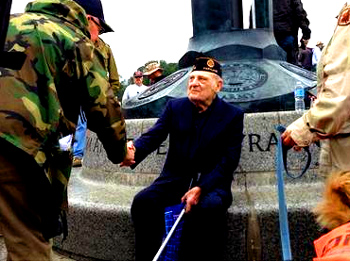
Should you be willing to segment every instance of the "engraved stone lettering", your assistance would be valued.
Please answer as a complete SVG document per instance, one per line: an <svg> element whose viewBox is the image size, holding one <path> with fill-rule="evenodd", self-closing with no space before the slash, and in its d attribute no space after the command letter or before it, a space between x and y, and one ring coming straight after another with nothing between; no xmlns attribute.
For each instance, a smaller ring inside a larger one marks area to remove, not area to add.
<svg viewBox="0 0 350 262"><path fill-rule="evenodd" d="M260 150L258 151L262 152L264 151L259 144L261 136L257 134L250 134L248 135L249 139L249 144L250 152L254 152L253 147L253 145L257 145L255 146Z"/></svg>
<svg viewBox="0 0 350 262"><path fill-rule="evenodd" d="M278 141L276 136L275 133L271 133L267 148L266 149L265 151L270 151L271 144L272 145L277 145L277 141Z"/></svg>

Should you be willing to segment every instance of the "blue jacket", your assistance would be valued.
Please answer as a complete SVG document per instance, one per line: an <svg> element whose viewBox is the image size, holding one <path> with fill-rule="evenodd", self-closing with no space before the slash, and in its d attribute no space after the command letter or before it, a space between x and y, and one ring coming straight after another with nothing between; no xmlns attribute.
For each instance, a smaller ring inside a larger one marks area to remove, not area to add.
<svg viewBox="0 0 350 262"><path fill-rule="evenodd" d="M165 164L159 177L154 181L153 185L160 185L171 184L170 189L175 190L187 191L192 177L196 178L198 173L202 174L196 185L202 188L202 195L215 190L222 198L228 207L232 201L231 185L233 178L233 174L239 162L241 151L241 146L243 135L243 121L244 115L241 109L227 103L218 97L214 100L212 105L207 110L209 115L204 124L199 141L193 142L199 137L194 137L195 130L194 121L195 109L193 104L186 98L173 99L168 102L163 113L154 126L150 129L134 142L136 148L135 159L136 163L133 168L149 154L158 148L169 134L169 146Z"/></svg>

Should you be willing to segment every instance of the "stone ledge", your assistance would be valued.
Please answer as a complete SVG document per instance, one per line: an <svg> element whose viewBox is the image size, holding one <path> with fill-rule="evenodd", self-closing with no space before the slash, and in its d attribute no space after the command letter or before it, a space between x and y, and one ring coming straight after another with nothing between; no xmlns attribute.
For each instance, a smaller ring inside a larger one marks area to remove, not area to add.
<svg viewBox="0 0 350 262"><path fill-rule="evenodd" d="M239 174L257 174L261 173L274 172L275 168L275 151L278 133L275 129L275 125L281 124L286 126L301 115L291 111L285 112L275 112L263 113L245 114L244 125L244 138L242 144L242 152L240 161L236 173ZM122 168L108 160L106 153L95 133L89 132L87 139L86 153L84 159L84 172L89 170L96 171L95 174L89 171L89 174L83 174L92 177L93 175L99 180L99 176L106 174L108 176L116 174L133 174L138 176L142 174L148 175L153 174L157 175L161 172L166 156L168 145L168 139L154 152L148 156L133 170L124 167ZM156 119L140 119L136 120L126 120L128 139L135 139L153 125ZM310 169L307 174L308 182L312 182L319 179L315 174L314 170L318 170L318 160L319 148L313 144L310 148L312 158ZM288 156L288 165L291 170L300 170L305 162L305 154L301 153L297 153L290 149ZM265 180L271 178L260 178ZM253 179L248 180L253 182Z"/></svg>
<svg viewBox="0 0 350 262"><path fill-rule="evenodd" d="M129 186L149 186L160 174L144 173L134 172L130 173L130 169L126 167L124 172L120 171L119 172L103 170L87 168L83 167L81 172L78 175L81 180L88 184L101 183L115 184ZM252 172L248 173L244 172L235 172L233 184L234 187L244 187L245 185L252 186L257 186L272 185L276 184L276 176L275 172ZM316 183L322 181L324 179L317 174L318 170L314 168L315 169L309 169L302 177L294 179L285 175L284 180L285 184L306 183ZM301 171L296 169L295 174L296 174ZM295 172L292 169L291 172Z"/></svg>

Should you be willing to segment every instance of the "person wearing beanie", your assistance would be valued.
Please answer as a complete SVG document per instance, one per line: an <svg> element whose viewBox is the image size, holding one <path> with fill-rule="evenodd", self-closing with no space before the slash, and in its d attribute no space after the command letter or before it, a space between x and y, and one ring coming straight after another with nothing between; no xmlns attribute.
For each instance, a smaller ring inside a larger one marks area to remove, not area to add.
<svg viewBox="0 0 350 262"><path fill-rule="evenodd" d="M128 142L128 147L133 149L135 153L134 164L123 162L120 166L130 166L134 168L148 155L160 146L169 135L169 147L165 163L159 177L148 187L137 193L133 200L131 208L131 214L135 230L136 260L152 260L161 246L165 230L164 209L183 202L186 212L183 218L183 228L177 255L179 260L212 260L219 261L223 260L223 250L226 238L226 213L232 202L231 184L233 179L233 174L239 162L243 135L243 111L238 108L223 101L218 95L223 86L222 72L220 63L211 57L198 57L195 61L188 80L187 97L169 100L163 113L153 127L143 134L133 142Z"/></svg>
<svg viewBox="0 0 350 262"><path fill-rule="evenodd" d="M107 73L101 61L99 52L90 39L89 24L85 10L77 2L70 0L38 0L28 3L23 14L15 14L10 18L6 39L5 52L14 51L22 53L25 59L23 65L15 69L0 66L0 224L7 251L7 260L15 261L30 260L35 261L52 260L52 238L61 234L67 237L67 226L64 215L68 207L67 186L72 165L72 154L69 147L62 146L62 139L74 133L80 111L84 111L91 130L96 132L110 160L117 164L128 158L133 159L133 152L126 149L126 129L119 102L115 97L106 78ZM99 0L84 0L84 3L94 3L101 4ZM97 12L93 15L101 19L101 8L97 8Z"/></svg>

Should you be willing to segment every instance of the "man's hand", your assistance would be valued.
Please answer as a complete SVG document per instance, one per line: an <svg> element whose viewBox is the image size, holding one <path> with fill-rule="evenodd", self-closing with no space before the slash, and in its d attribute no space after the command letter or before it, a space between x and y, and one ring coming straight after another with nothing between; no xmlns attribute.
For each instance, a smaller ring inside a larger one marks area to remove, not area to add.
<svg viewBox="0 0 350 262"><path fill-rule="evenodd" d="M291 132L290 130L286 130L281 136L281 138L283 145L289 148L296 147L297 147L296 143L295 142L292 138L291 136Z"/></svg>
<svg viewBox="0 0 350 262"><path fill-rule="evenodd" d="M134 164L135 164L135 160L134 160L136 148L134 146L132 141L129 141L127 144L127 153L123 161L123 162L120 163L120 167L126 166L130 166Z"/></svg>
<svg viewBox="0 0 350 262"><path fill-rule="evenodd" d="M186 192L185 194L181 199L182 202L186 202L186 206L185 209L186 213L190 212L192 207L192 205L197 205L199 201L201 193L201 188L197 186L198 187L195 187Z"/></svg>

